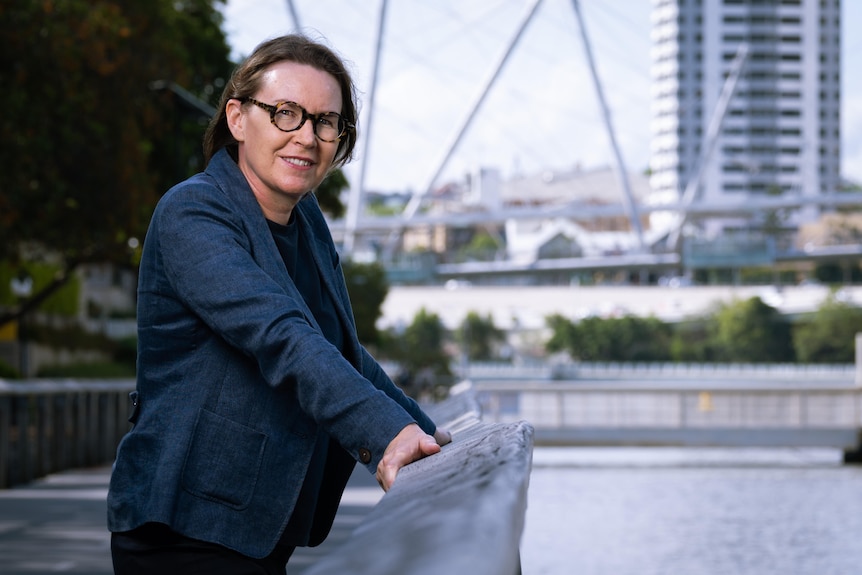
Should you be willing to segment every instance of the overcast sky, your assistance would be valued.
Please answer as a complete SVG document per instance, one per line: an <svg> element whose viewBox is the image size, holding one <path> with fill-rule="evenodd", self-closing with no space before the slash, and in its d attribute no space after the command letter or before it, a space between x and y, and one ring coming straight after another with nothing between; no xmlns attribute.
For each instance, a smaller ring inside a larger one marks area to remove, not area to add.
<svg viewBox="0 0 862 575"><path fill-rule="evenodd" d="M359 182L361 161L367 160L366 189L384 191L420 190L426 188L435 172L443 165L442 180L457 179L478 166L499 168L505 176L579 167L586 169L614 164L614 157L590 72L572 0L543 0L475 115L469 116L533 0L390 0L387 8L383 46L372 124L367 119L380 2L368 0L293 0L303 31L324 41L348 60L359 88L362 105L360 145L371 128L368 148L360 147L358 159L345 171L354 186ZM650 104L650 0L581 0L582 16L624 163L632 171L643 171L648 165ZM842 1L842 171L844 176L862 182L862 66L852 67L853 55L862 56L862 35L847 33L862 26L862 1ZM294 30L288 0L227 0L225 28L236 59L248 54L262 40ZM463 125L469 128L449 159L445 155Z"/></svg>

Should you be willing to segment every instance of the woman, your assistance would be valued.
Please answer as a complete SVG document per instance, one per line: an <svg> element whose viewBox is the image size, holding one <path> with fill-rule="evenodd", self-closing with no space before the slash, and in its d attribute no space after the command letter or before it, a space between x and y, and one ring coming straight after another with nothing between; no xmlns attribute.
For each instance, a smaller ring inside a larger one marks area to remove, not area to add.
<svg viewBox="0 0 862 575"><path fill-rule="evenodd" d="M357 460L376 476L384 491L390 488L400 467L437 451L451 439L397 388L357 340L338 254L312 191L330 171L350 161L355 143L356 109L353 82L339 58L323 45L294 34L265 42L234 72L204 139L206 170L169 190L156 207L146 239L140 268L138 314L139 360L131 430L120 444L109 491L108 518L116 573L282 573L295 546L320 544L329 532L343 489Z"/></svg>

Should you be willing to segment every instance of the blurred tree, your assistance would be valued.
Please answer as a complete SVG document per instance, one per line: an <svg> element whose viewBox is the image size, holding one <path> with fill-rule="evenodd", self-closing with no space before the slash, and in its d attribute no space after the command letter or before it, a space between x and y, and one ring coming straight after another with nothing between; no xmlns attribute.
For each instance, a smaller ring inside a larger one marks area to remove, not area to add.
<svg viewBox="0 0 862 575"><path fill-rule="evenodd" d="M713 332L712 325L714 321L712 317L690 319L679 323L674 324L670 345L670 353L672 361L689 362L711 362L715 360L716 352L713 348L714 343L711 336Z"/></svg>
<svg viewBox="0 0 862 575"><path fill-rule="evenodd" d="M670 359L670 345L672 330L670 326L654 317L642 318L630 315L616 318L587 317L576 324L564 317L556 315L550 317L546 320L552 335L545 347L550 351L567 351L572 357L587 361L665 361Z"/></svg>
<svg viewBox="0 0 862 575"><path fill-rule="evenodd" d="M64 283L79 264L86 262L132 263L156 201L171 184L201 169L199 149L207 118L200 110L190 113L177 104L178 91L153 88L185 86L185 93L213 105L231 71L228 46L221 28L222 16L215 6L224 0L149 0L143 3L118 0L22 0L0 4L0 103L0 128L8 141L0 160L0 259L12 262L49 260L59 264L60 272L15 313L0 317L0 325L37 306Z"/></svg>
<svg viewBox="0 0 862 575"><path fill-rule="evenodd" d="M329 174L318 187L315 192L322 211L326 213L333 219L341 219L345 214L346 209L340 197L343 190L349 187L349 182L341 169L337 169Z"/></svg>
<svg viewBox="0 0 862 575"><path fill-rule="evenodd" d="M388 293L389 287L385 271L382 265L376 262L370 263L360 263L347 259L343 264L344 273L355 319L358 337L362 345L379 346L381 338L375 322L382 316L382 306Z"/></svg>
<svg viewBox="0 0 862 575"><path fill-rule="evenodd" d="M457 335L458 339L470 360L490 360L494 358L497 346L505 341L505 333L496 327L490 314L484 317L473 311L469 311L461 325Z"/></svg>
<svg viewBox="0 0 862 575"><path fill-rule="evenodd" d="M396 340L398 347L395 354L402 370L397 378L397 383L409 394L415 397L430 396L434 397L438 396L437 390L447 387L452 381L452 373L450 367L450 359L445 351L446 329L438 315L421 308L401 337Z"/></svg>
<svg viewBox="0 0 862 575"><path fill-rule="evenodd" d="M501 248L501 241L486 230L475 232L469 243L459 248L457 256L457 261L493 261L498 254Z"/></svg>
<svg viewBox="0 0 862 575"><path fill-rule="evenodd" d="M719 308L714 317L715 322L711 339L719 355L718 360L741 362L766 363L794 362L790 324L776 309L763 302L758 296L745 300L724 304Z"/></svg>
<svg viewBox="0 0 862 575"><path fill-rule="evenodd" d="M575 342L577 337L575 324L568 318L560 314L553 314L545 318L545 323L552 335L545 344L546 350L552 353L561 352L567 352L571 354L575 347Z"/></svg>
<svg viewBox="0 0 862 575"><path fill-rule="evenodd" d="M798 361L805 363L853 363L855 359L855 338L857 333L862 333L862 309L849 303L839 301L833 293L819 308L811 318L803 321L795 326L793 332L793 343Z"/></svg>

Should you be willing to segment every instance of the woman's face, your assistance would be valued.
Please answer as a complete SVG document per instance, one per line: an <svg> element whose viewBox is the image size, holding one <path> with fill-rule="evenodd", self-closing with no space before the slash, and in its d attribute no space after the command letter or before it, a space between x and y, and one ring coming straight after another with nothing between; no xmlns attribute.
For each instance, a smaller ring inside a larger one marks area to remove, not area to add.
<svg viewBox="0 0 862 575"><path fill-rule="evenodd" d="M297 130L285 133L272 124L269 112L250 102L243 106L238 100L229 100L226 108L228 125L238 144L238 163L267 218L278 223L286 224L292 209L304 194L317 187L326 175L333 162L339 142L324 142L313 133L313 121L309 119ZM271 105L286 101L295 102L311 114L333 112L340 113L342 109L341 91L337 80L328 73L307 65L290 62L281 62L271 66L262 76L259 91L252 97L260 102Z"/></svg>

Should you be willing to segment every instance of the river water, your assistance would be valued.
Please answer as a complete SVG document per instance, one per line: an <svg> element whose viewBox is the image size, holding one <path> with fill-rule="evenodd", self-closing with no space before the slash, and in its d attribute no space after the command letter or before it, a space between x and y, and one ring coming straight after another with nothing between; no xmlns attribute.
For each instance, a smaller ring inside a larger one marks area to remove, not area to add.
<svg viewBox="0 0 862 575"><path fill-rule="evenodd" d="M839 451L819 449L607 448L536 448L534 453L525 526L520 550L524 575L862 575L862 466L842 465Z"/></svg>

